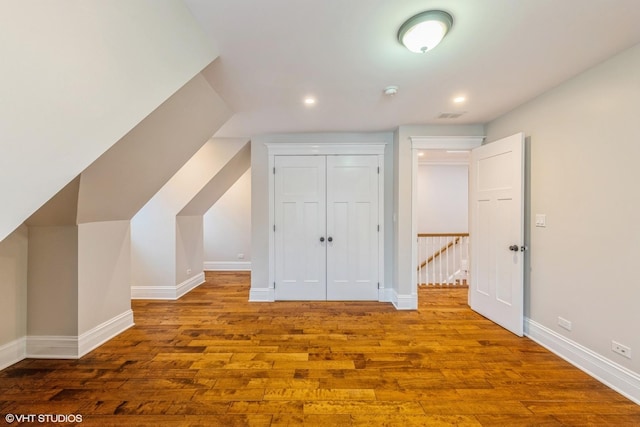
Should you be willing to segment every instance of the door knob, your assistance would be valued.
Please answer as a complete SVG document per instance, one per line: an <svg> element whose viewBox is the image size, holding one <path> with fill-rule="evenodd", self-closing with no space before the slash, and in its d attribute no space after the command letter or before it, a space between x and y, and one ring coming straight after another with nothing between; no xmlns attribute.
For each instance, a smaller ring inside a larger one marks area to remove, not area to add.
<svg viewBox="0 0 640 427"><path fill-rule="evenodd" d="M512 245L508 247L510 251L518 252L520 248L519 247L518 245Z"/></svg>
<svg viewBox="0 0 640 427"><path fill-rule="evenodd" d="M325 238L324 237L320 237L320 242L324 242L325 240Z"/></svg>
<svg viewBox="0 0 640 427"><path fill-rule="evenodd" d="M327 241L328 239L328 242L332 242L333 240L333 238L332 237L328 237Z"/></svg>

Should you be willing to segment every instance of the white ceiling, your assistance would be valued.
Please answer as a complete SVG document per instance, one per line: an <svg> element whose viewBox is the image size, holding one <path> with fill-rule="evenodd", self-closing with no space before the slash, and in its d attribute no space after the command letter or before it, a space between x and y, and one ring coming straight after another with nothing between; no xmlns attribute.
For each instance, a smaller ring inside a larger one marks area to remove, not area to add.
<svg viewBox="0 0 640 427"><path fill-rule="evenodd" d="M215 134L221 137L251 136L266 133L350 131L357 132L388 130L407 124L471 124L486 123L622 50L640 42L640 0L196 0L184 0L221 55L204 73L213 87L237 114ZM401 24L416 13L431 9L444 9L454 16L454 28L437 48L425 54L413 54L397 43L396 34ZM389 85L398 85L399 93L393 97L384 96L383 89ZM318 98L315 106L306 108L301 100L309 94ZM443 113L465 112L457 119L437 119ZM452 97L464 94L468 100L462 105L453 104Z"/></svg>

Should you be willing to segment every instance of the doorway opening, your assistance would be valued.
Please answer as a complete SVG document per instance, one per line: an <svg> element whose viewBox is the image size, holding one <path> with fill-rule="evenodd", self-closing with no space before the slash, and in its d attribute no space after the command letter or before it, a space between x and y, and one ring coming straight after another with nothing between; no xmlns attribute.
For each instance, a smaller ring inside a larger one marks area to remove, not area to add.
<svg viewBox="0 0 640 427"><path fill-rule="evenodd" d="M418 285L439 286L443 283L450 283L454 286L469 285L468 270L469 266L468 245L469 239L468 208L468 175L470 150L481 145L484 136L466 136L464 137L411 137L412 147L412 257L413 293L417 296Z"/></svg>
<svg viewBox="0 0 640 427"><path fill-rule="evenodd" d="M448 287L468 285L469 258L468 189L469 150L437 150L418 150L418 168L416 184L417 190L417 286L427 286Z"/></svg>

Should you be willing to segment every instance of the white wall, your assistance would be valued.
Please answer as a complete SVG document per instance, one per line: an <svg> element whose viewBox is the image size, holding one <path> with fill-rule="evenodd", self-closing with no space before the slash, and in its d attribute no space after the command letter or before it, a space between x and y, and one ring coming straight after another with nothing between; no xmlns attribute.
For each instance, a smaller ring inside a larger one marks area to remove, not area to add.
<svg viewBox="0 0 640 427"><path fill-rule="evenodd" d="M640 180L638 164L640 157L640 127L637 122L640 109L640 44L589 70L487 125L487 133L489 142L520 131L525 131L530 148L530 215L547 214L547 228L537 228L529 223L529 252L531 269L525 302L529 319L560 337L565 338L640 375L640 335L637 330L640 320L637 261L640 257L639 227L640 194L635 186ZM633 359L628 359L611 351L611 339L631 347ZM558 316L572 321L572 331L558 327ZM635 400L640 402L640 386L636 385Z"/></svg>
<svg viewBox="0 0 640 427"><path fill-rule="evenodd" d="M78 301L78 330L77 335L81 335L101 324L111 320L130 311L131 307L131 298L129 282L131 269L130 220L110 221L81 224L78 227L78 281L77 287Z"/></svg>
<svg viewBox="0 0 640 427"><path fill-rule="evenodd" d="M188 280L194 273L197 274L203 272L204 256L204 242L203 219L202 215L197 215L193 216L176 216L176 258L175 262L176 268L176 285Z"/></svg>
<svg viewBox="0 0 640 427"><path fill-rule="evenodd" d="M74 225L62 226L29 226L28 257L30 261L28 265L27 334L31 336L61 336L74 337L78 335L78 228Z"/></svg>
<svg viewBox="0 0 640 427"><path fill-rule="evenodd" d="M0 243L0 300L0 347L25 336L27 327L27 269L28 247L28 230L26 226L21 226ZM0 358L0 369L2 369L3 362Z"/></svg>
<svg viewBox="0 0 640 427"><path fill-rule="evenodd" d="M229 140L212 138L171 178L131 220L132 262L132 274L131 283L140 298L145 287L150 288L155 287L174 288L178 285L177 278L187 277L186 270L178 272L176 264L177 258L177 234L176 216L224 167L248 142L244 140ZM188 276L196 275L203 272L203 257Z"/></svg>
<svg viewBox="0 0 640 427"><path fill-rule="evenodd" d="M468 233L468 165L424 164L420 164L418 169L417 180L418 189L417 193L418 213L417 224L419 233Z"/></svg>
<svg viewBox="0 0 640 427"><path fill-rule="evenodd" d="M242 269L250 268L251 256L251 170L248 170L211 208L204 216L204 255L205 269L210 270L233 268ZM238 258L238 254L243 254L244 258Z"/></svg>
<svg viewBox="0 0 640 427"><path fill-rule="evenodd" d="M0 214L0 241L17 228L23 221L162 102L215 58L215 53L187 8L181 0L151 1L112 0L95 2L73 1L62 2L40 1L33 2L11 1L0 2L0 57L4 63L0 91L0 140L0 199L4 202Z"/></svg>

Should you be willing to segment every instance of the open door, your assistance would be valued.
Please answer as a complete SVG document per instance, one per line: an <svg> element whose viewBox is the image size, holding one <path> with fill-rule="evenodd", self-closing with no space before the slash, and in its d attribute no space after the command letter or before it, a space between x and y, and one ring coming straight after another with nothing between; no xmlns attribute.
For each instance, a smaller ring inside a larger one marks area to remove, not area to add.
<svg viewBox="0 0 640 427"><path fill-rule="evenodd" d="M473 149L471 153L469 190L471 271L469 294L469 304L473 310L519 336L523 336L523 323L524 237L524 134L520 133Z"/></svg>

